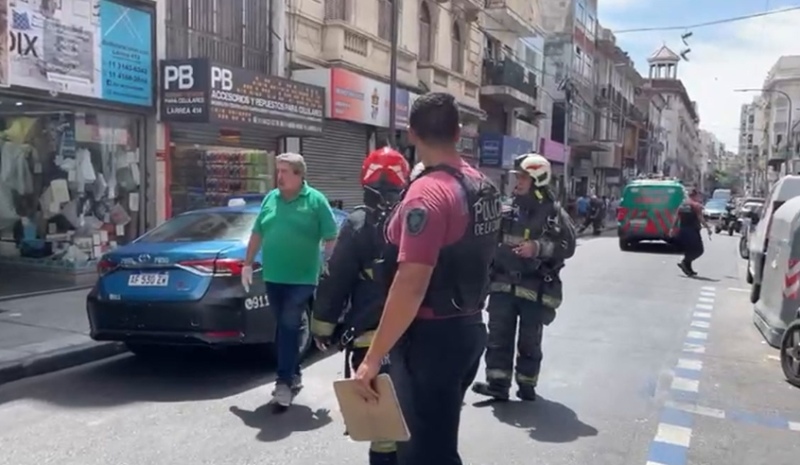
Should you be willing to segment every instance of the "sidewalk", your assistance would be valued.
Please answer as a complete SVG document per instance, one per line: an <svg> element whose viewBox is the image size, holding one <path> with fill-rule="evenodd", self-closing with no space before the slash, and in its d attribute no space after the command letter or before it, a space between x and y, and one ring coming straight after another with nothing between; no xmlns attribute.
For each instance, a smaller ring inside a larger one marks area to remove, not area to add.
<svg viewBox="0 0 800 465"><path fill-rule="evenodd" d="M119 343L98 343L90 340L84 300L88 290L69 291L0 302L0 385L23 378L63 369L108 357L121 353L123 349Z"/></svg>

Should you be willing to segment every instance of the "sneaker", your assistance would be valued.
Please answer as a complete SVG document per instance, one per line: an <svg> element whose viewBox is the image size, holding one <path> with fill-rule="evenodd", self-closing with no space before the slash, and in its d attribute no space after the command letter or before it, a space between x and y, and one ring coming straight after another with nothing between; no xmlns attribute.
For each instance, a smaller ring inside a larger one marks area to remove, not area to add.
<svg viewBox="0 0 800 465"><path fill-rule="evenodd" d="M302 374L298 374L293 377L291 386L291 390L296 393L296 392L300 391L303 387L303 379Z"/></svg>
<svg viewBox="0 0 800 465"><path fill-rule="evenodd" d="M535 388L531 386L520 386L515 395L521 400L526 401L536 401L537 397Z"/></svg>
<svg viewBox="0 0 800 465"><path fill-rule="evenodd" d="M509 400L509 390L505 388L489 383L481 382L477 382L472 385L472 391L478 394L483 396L490 397L496 400Z"/></svg>
<svg viewBox="0 0 800 465"><path fill-rule="evenodd" d="M289 407L293 401L294 395L290 387L291 386L281 383L276 385L276 387L273 393L272 403L282 407Z"/></svg>
<svg viewBox="0 0 800 465"><path fill-rule="evenodd" d="M693 273L683 261L682 261L677 264L677 265L686 276L691 277L693 276Z"/></svg>

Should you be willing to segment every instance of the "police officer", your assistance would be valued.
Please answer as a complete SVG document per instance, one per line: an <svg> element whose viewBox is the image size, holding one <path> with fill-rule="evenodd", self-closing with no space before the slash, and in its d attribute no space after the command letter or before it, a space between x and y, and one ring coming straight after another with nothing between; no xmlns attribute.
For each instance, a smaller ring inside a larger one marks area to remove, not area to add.
<svg viewBox="0 0 800 465"><path fill-rule="evenodd" d="M393 213L386 231L389 244L385 259L387 275L392 277L382 319L368 352L355 377L365 399L378 399L372 383L379 371L380 361L391 350L391 377L411 435L409 442L398 443L398 464L403 465L462 465L458 450L458 434L463 399L477 372L486 341L486 329L481 317L489 283L489 267L494 256L501 220L502 204L498 190L485 176L460 158L456 145L460 137L458 104L452 95L434 92L423 95L415 101L409 116L409 137L426 168L410 185L403 199Z"/></svg>
<svg viewBox="0 0 800 465"><path fill-rule="evenodd" d="M486 367L486 381L473 384L473 392L500 400L507 400L513 379L518 387L516 394L521 400L536 400L536 387L541 366L543 327L553 321L562 299L562 288L559 273L565 261L574 254L576 246L574 227L566 212L562 209L549 188L551 169L549 161L538 153L520 155L515 161L515 173L517 181L511 215L504 218L501 239L493 267L488 310L489 316L489 340L485 357ZM515 339L517 339L516 377L514 373Z"/></svg>
<svg viewBox="0 0 800 465"><path fill-rule="evenodd" d="M397 202L408 183L410 172L409 164L399 152L387 147L372 151L363 162L361 173L361 182L364 192L364 205L356 208L347 218L343 224L327 268L327 272L319 284L311 322L311 331L319 348L324 350L333 343L345 351L345 376L349 379L351 371L357 369L364 357L380 320L386 293L385 285L375 281L375 266L383 257L385 220ZM370 445L369 460L370 465L396 465L396 446L394 442L375 442ZM343 325L339 326L339 322L348 301L351 306ZM387 356L380 371L389 369ZM334 338L337 326L345 330Z"/></svg>

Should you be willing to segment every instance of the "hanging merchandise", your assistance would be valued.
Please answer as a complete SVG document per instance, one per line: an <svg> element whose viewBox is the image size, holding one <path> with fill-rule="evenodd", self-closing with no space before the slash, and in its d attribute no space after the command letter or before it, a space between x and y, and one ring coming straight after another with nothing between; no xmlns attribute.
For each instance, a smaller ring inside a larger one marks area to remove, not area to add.
<svg viewBox="0 0 800 465"><path fill-rule="evenodd" d="M363 192L359 181L359 177L362 163L368 152L368 137L367 126L346 121L334 120L326 120L324 134L320 137L303 138L301 152L308 166L308 172L307 179L311 185L325 194L330 202L341 201L345 209L350 209L363 203Z"/></svg>
<svg viewBox="0 0 800 465"><path fill-rule="evenodd" d="M272 166L274 159L274 153L258 150L226 149L192 149L178 149L173 153L171 169L172 173L171 186L172 214L178 214L192 210L214 206L226 205L230 197L235 195L265 193L273 187Z"/></svg>

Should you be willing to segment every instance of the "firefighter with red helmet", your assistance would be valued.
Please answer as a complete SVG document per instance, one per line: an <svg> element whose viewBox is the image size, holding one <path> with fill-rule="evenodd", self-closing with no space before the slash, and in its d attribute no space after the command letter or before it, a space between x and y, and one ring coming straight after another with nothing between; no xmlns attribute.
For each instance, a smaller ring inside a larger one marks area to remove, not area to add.
<svg viewBox="0 0 800 465"><path fill-rule="evenodd" d="M381 318L387 291L379 276L381 267L375 266L382 259L384 247L384 224L408 184L411 172L408 162L397 150L386 147L371 152L363 162L360 179L364 190L364 205L357 207L347 218L343 224L327 267L327 271L320 282L312 314L311 330L318 347L323 350L334 345L345 352L345 377L356 370L365 356ZM370 445L369 465L396 464L396 445L391 442L377 442ZM388 370L388 360L384 360L382 371ZM344 313L349 303L350 309ZM343 314L344 322L340 324Z"/></svg>

